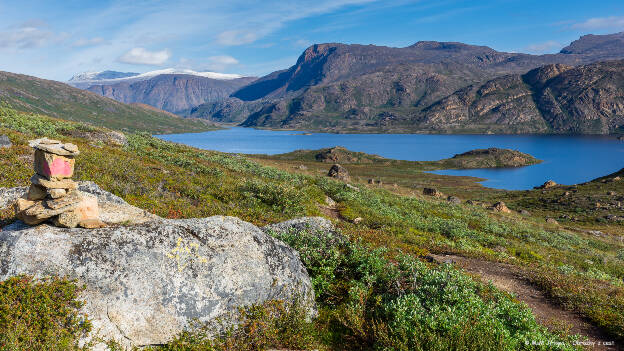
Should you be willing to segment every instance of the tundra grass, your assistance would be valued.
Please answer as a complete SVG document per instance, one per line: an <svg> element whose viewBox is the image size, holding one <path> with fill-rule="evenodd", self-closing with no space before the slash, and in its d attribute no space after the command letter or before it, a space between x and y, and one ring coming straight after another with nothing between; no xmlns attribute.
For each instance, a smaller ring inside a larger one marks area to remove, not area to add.
<svg viewBox="0 0 624 351"><path fill-rule="evenodd" d="M509 296L475 281L452 267L432 267L416 259L430 252L450 252L510 263L524 268L528 277L567 307L578 311L616 338L624 338L624 246L617 236L600 236L570 231L519 216L492 214L478 206L454 205L431 199L395 194L385 189L361 187L357 190L322 175L299 174L260 164L242 156L200 150L159 140L143 134L128 135L128 144L123 146L71 137L73 128L84 128L77 124L39 116L4 111L0 116L0 134L7 134L15 146L0 150L0 187L25 186L32 173L32 152L27 145L28 139L48 135L78 144L82 153L77 159L76 179L93 181L134 205L168 218L181 218L230 215L261 225L301 216L318 215L327 195L336 201L343 220L339 225L350 242L327 258L306 258L315 252L313 243L302 243L291 237L281 238L299 250L315 282L321 314L317 321L315 343L323 347L341 349L340 340L348 340L354 349L429 349L424 345L437 345L434 349L462 349L464 345L485 345L485 349L540 348L523 342L532 339L548 341L546 345L570 348L568 336L559 336L541 328L526 308ZM351 223L357 216L364 219L358 224ZM4 214L3 223L11 221L10 215Z"/></svg>

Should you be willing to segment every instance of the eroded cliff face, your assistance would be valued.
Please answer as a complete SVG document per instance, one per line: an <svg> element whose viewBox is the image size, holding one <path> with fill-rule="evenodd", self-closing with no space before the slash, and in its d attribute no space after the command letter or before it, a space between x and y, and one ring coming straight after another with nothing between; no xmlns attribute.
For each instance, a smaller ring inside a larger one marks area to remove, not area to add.
<svg viewBox="0 0 624 351"><path fill-rule="evenodd" d="M229 103L204 104L194 110L193 117L240 122L243 126L257 127L342 131L428 132L529 133L608 133L618 131L618 94L622 94L617 86L599 86L600 94L580 91L590 86L581 71L596 77L609 75L611 62L592 64L599 59L624 59L624 32L612 35L584 36L557 54L537 55L499 52L487 47L448 42L419 42L406 48L393 48L370 45L320 44L309 47L291 68L265 76L233 93ZM568 71L578 74L579 81Z"/></svg>
<svg viewBox="0 0 624 351"><path fill-rule="evenodd" d="M603 134L619 132L624 124L624 61L620 60L575 67L560 65L549 65L530 71L524 75L510 75L497 78L479 86L473 85L456 92L433 105L425 111L420 126L425 127L442 128L446 125L455 125L461 128L478 125L497 130L497 126L505 125L520 132Z"/></svg>
<svg viewBox="0 0 624 351"><path fill-rule="evenodd" d="M187 114L193 108L204 103L221 101L227 98L231 93L256 79L248 77L229 80L221 80L182 74L163 74L147 80L122 82L112 84L91 86L87 90L124 103L141 103L177 114Z"/></svg>
<svg viewBox="0 0 624 351"><path fill-rule="evenodd" d="M512 74L494 78L483 83L461 87L478 73L465 68L463 77L443 75L434 71L409 67L393 72L379 72L365 75L353 80L311 88L295 98L283 99L265 106L248 117L241 125L245 126L299 129L413 131L453 133L457 132L498 133L558 133L605 134L621 132L624 124L624 59L574 67L560 64L548 65L530 71L525 74Z"/></svg>

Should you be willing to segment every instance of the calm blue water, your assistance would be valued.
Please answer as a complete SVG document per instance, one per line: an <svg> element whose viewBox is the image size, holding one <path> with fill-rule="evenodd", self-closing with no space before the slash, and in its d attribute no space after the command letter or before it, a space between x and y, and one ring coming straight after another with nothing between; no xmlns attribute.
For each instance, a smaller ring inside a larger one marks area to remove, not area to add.
<svg viewBox="0 0 624 351"><path fill-rule="evenodd" d="M550 179L562 184L574 184L584 182L619 170L624 168L624 143L611 137L567 136L521 136L499 135L432 135L410 134L338 134L316 133L304 136L302 132L260 130L236 127L229 129L202 133L163 135L158 137L163 139L204 149L233 153L258 154L279 154L301 149L316 149L335 146L342 146L354 151L360 151L394 159L409 160L436 160L446 158L472 149L494 147L515 149L530 154L545 161L538 165L518 168L502 169L453 170L438 171L434 172L438 174L472 176L488 179L481 183L487 187L514 190L529 189Z"/></svg>

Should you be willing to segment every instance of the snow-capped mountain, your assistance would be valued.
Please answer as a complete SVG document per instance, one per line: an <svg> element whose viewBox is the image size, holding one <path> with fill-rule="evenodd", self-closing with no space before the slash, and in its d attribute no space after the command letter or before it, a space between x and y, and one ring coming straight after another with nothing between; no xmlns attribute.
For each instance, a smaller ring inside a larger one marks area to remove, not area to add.
<svg viewBox="0 0 624 351"><path fill-rule="evenodd" d="M188 69L167 68L143 73L125 72L111 71L109 70L97 72L86 72L75 75L67 82L71 85L83 89L96 84L104 84L108 85L126 81L137 81L146 80L160 75L171 74L196 76L218 80L230 80L244 77L237 74L229 74L213 72L199 72Z"/></svg>
<svg viewBox="0 0 624 351"><path fill-rule="evenodd" d="M93 72L86 72L75 75L68 82L77 82L96 81L114 79L133 77L140 75L140 73L128 72L122 72L106 70L107 71Z"/></svg>
<svg viewBox="0 0 624 351"><path fill-rule="evenodd" d="M230 94L253 81L256 77L246 77L236 74L228 74L212 72L199 72L188 69L179 69L170 68L142 73L120 72L113 71L88 72L75 75L68 81L69 85L126 103L141 103L174 113L184 115L189 113L191 109L203 103L220 101L228 98Z"/></svg>

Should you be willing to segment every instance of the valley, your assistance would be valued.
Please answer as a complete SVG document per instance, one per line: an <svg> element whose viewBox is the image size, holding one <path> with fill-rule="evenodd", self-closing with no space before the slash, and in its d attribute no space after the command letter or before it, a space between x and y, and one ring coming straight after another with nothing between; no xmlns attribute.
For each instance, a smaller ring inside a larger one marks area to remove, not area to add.
<svg viewBox="0 0 624 351"><path fill-rule="evenodd" d="M321 351L624 350L624 21L622 4L608 0L591 4L508 1L491 3L350 1L304 2L165 2L15 5L0 12L0 56L4 69L33 75L0 71L0 351L31 350L261 351L312 350Z"/></svg>

